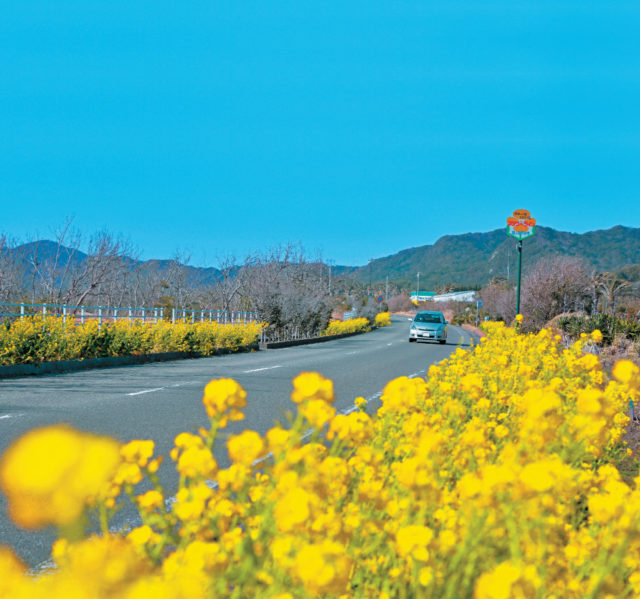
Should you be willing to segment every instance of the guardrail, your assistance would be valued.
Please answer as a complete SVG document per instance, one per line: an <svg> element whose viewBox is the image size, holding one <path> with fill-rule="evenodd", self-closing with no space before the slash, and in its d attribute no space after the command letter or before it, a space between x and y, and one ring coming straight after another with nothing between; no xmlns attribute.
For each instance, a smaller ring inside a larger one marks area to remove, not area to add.
<svg viewBox="0 0 640 599"><path fill-rule="evenodd" d="M245 323L257 322L257 313L252 312L240 311L201 310L185 309L172 309L172 322L179 320L187 320L193 323L198 322L211 321L223 324L236 323Z"/></svg>
<svg viewBox="0 0 640 599"><path fill-rule="evenodd" d="M260 334L260 343L263 344L273 342L289 341L296 340L309 339L314 337L317 335L305 334L300 333L299 326L291 327L284 330L276 330L268 326L263 328Z"/></svg>
<svg viewBox="0 0 640 599"><path fill-rule="evenodd" d="M81 306L50 304L20 303L0 303L0 318L7 319L14 319L37 315L62 317L65 323L68 318L77 323L84 324L87 320L96 319L100 325L104 322L114 322L120 320L142 320L146 322L157 322L164 319L164 308L156 308L112 307L104 306ZM257 321L257 314L252 312L238 311L180 309L172 309L170 322L174 323L178 320L186 320L193 323L206 321L222 323L245 323Z"/></svg>

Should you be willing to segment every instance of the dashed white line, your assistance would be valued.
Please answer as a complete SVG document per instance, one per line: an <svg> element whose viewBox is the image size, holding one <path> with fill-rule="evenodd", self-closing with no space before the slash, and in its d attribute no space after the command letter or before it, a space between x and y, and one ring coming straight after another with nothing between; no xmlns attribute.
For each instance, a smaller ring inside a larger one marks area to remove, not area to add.
<svg viewBox="0 0 640 599"><path fill-rule="evenodd" d="M276 365L274 366L266 367L248 370L243 371L243 373L250 373L268 370L282 367L282 365Z"/></svg>
<svg viewBox="0 0 640 599"><path fill-rule="evenodd" d="M129 393L126 395L130 396L134 396L153 392L165 389L167 387L162 387L158 388L148 389L136 392Z"/></svg>
<svg viewBox="0 0 640 599"><path fill-rule="evenodd" d="M393 345L393 343L387 343L387 346L389 346Z"/></svg>
<svg viewBox="0 0 640 599"><path fill-rule="evenodd" d="M9 414L5 414L5 415L0 416L0 420L3 419L7 419L12 417L13 416Z"/></svg>

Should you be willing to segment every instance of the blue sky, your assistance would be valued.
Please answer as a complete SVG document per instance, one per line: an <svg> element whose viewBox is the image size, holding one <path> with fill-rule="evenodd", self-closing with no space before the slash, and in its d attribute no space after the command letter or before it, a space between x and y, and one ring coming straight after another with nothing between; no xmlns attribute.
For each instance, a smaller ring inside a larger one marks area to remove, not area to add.
<svg viewBox="0 0 640 599"><path fill-rule="evenodd" d="M376 1L148 1L31 1L0 4L0 231L21 241L47 237L70 216L85 235L104 228L133 242L143 258L170 257L178 248L189 252L195 265L210 265L226 255L243 256L279 243L301 242L308 252L339 264L358 264L410 247L433 243L442 235L499 229L515 208L528 208L539 224L580 233L621 224L640 227L640 3L611 1Z"/></svg>

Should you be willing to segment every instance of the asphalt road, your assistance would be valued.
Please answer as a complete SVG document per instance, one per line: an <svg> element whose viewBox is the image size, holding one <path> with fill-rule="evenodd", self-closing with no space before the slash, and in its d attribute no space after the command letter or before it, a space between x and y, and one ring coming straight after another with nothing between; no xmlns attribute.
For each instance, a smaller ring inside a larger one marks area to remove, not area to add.
<svg viewBox="0 0 640 599"><path fill-rule="evenodd" d="M244 421L230 424L225 432L236 433L248 428L263 433L293 408L289 396L292 388L291 380L302 371L317 371L333 380L338 412L351 410L355 397L362 396L369 400L368 411L373 412L380 406L379 395L387 381L399 376L424 376L429 366L446 357L459 346L468 346L472 343L469 331L449 325L447 344L427 343L408 343L408 318L395 316L390 326L366 334L317 344L249 353L42 376L0 380L0 454L15 439L28 430L53 423L66 422L79 429L109 435L124 442L134 439L154 439L157 453L166 457L160 474L166 489L175 490L177 479L168 455L176 435L184 431L194 432L208 423L201 401L203 387L211 378L232 377L247 390L247 405ZM15 528L7 517L5 497L0 494L0 544L10 545L29 565L34 566L47 559L54 536L51 531L29 532ZM224 467L229 461L223 442L218 442L215 452L218 463ZM130 513L126 510L119 516L123 525Z"/></svg>

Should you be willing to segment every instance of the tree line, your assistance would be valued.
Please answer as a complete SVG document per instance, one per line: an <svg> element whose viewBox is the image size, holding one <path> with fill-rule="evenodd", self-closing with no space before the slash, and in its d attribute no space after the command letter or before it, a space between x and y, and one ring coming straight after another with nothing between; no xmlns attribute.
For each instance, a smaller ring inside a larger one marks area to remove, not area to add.
<svg viewBox="0 0 640 599"><path fill-rule="evenodd" d="M0 302L42 303L75 306L100 306L150 308L163 308L166 316L174 309L252 311L257 313L260 320L269 324L268 332L277 337L312 336L324 330L336 311L356 308L358 315L374 318L380 306L368 300L364 285L331 275L330 267L318 258L309 258L302 246L294 244L279 245L261 253L252 253L240 261L231 255L221 259L215 269L196 268L189 265L189 255L178 252L171 260L141 261L130 243L105 231L98 232L87 239L68 222L56 232L54 240L19 244L4 235L0 236Z"/></svg>

